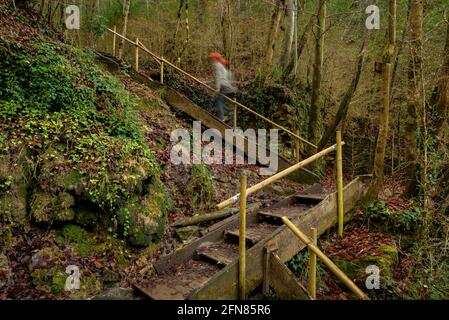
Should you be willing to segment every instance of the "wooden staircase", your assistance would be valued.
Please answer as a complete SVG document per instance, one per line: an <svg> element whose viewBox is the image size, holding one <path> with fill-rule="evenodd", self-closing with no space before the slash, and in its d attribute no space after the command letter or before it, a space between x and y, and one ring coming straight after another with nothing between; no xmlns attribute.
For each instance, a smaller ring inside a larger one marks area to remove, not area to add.
<svg viewBox="0 0 449 320"><path fill-rule="evenodd" d="M290 288L299 288L301 292L296 292L293 297L306 299L310 298L305 289L298 283L285 284L285 279L290 278L289 282L295 281L288 269L283 264L304 248L304 244L300 243L282 223L281 216L286 216L304 230L309 230L311 226L316 227L320 235L336 223L336 211L337 197L335 192L329 195L300 193L292 195L269 207L262 210L258 208L248 209L246 240L248 246L247 255L247 287L249 292L253 291L265 280L280 291ZM135 287L151 299L159 300L186 299L238 299L238 260L239 224L238 215L234 215L219 223L217 227L200 238L167 256L163 257L156 263L155 267L157 274L147 282L135 284ZM345 210L349 211L364 193L364 186L361 179L357 178L345 187ZM264 271L269 267L267 263L273 268L272 273L277 270L276 274L264 275ZM272 257L268 260L264 258L268 253Z"/></svg>

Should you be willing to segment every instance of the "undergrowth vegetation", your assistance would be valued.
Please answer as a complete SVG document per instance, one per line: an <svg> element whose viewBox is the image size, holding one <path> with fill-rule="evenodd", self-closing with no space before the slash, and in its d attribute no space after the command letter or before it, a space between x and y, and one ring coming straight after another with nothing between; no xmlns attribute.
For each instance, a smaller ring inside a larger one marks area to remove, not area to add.
<svg viewBox="0 0 449 320"><path fill-rule="evenodd" d="M141 219L136 215L151 216L155 219L157 237L161 236L159 225L163 225L166 213L164 192L159 192L158 197L153 197L147 202L158 204L156 209L141 205L135 195L143 197L155 190L159 180L159 169L152 151L144 143L138 117L134 111L136 103L119 82L96 67L92 53L63 44L38 39L30 43L1 39L0 44L0 191L3 221L16 222L17 209L22 212L21 216L25 218L28 205L34 221L49 223L64 221L91 222L92 226L100 221L112 231L120 231L126 235L134 231L128 228L132 221ZM125 218L116 216L121 207L129 207L133 198L136 203L131 205L146 207ZM85 214L95 217L86 219Z"/></svg>

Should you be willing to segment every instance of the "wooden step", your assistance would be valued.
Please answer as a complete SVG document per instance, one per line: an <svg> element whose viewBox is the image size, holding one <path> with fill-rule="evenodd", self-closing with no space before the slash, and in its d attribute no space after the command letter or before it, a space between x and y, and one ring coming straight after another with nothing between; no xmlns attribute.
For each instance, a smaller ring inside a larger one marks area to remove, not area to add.
<svg viewBox="0 0 449 320"><path fill-rule="evenodd" d="M246 239L249 243L253 245L268 236L275 231L278 227L277 225L269 224L270 223L260 222L262 223L257 223L247 226L246 235ZM234 241L238 241L239 237L239 228L231 230L228 230L225 232L225 236Z"/></svg>
<svg viewBox="0 0 449 320"><path fill-rule="evenodd" d="M270 210L266 210L258 212L259 217L264 218L273 218L280 221L280 219L284 216L288 217L290 219L298 217L304 214L310 209L315 206L311 204L293 204L291 205L283 207L275 208L274 208Z"/></svg>
<svg viewBox="0 0 449 320"><path fill-rule="evenodd" d="M190 260L163 274L158 274L152 279L143 284L134 284L135 288L154 300L182 300L187 299L190 294L195 290L203 286L219 269L216 265L199 260Z"/></svg>
<svg viewBox="0 0 449 320"><path fill-rule="evenodd" d="M321 194L302 194L298 193L293 195L294 198L296 203L311 204L317 204L323 200L326 196L327 195Z"/></svg>
<svg viewBox="0 0 449 320"><path fill-rule="evenodd" d="M211 244L203 246L197 249L197 255L215 263L222 266L225 266L229 264L238 257L238 246L232 243L227 243L222 241Z"/></svg>

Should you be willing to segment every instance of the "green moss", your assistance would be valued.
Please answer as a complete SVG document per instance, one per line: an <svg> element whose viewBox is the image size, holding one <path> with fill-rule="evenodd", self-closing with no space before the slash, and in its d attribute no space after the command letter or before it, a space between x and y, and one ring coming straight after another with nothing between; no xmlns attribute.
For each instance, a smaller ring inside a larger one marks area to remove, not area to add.
<svg viewBox="0 0 449 320"><path fill-rule="evenodd" d="M88 227L92 227L99 226L99 221L100 221L102 217L98 212L98 208L96 212L93 208L88 207L86 204L80 204L80 205L76 207L75 216L75 222L80 225Z"/></svg>
<svg viewBox="0 0 449 320"><path fill-rule="evenodd" d="M195 211L202 212L210 207L213 198L215 194L215 189L213 180L212 176L207 168L205 164L193 164L191 170L191 177L187 191L192 200L191 201L191 206Z"/></svg>
<svg viewBox="0 0 449 320"><path fill-rule="evenodd" d="M390 283L393 277L394 270L398 262L398 251L396 247L391 245L392 246L383 246L376 249L376 251L380 255L367 255L362 258L349 261L340 257L333 257L332 259L343 272L355 282L363 286L367 276L366 272L366 268L371 265L377 266L380 270L381 284L384 287Z"/></svg>
<svg viewBox="0 0 449 320"><path fill-rule="evenodd" d="M118 223L124 228L124 233L131 245L140 246L147 246L153 242L159 241L164 233L167 216L168 204L167 197L160 181L155 179L147 188L148 192L145 196L132 196L117 212Z"/></svg>
<svg viewBox="0 0 449 320"><path fill-rule="evenodd" d="M31 213L36 222L52 223L56 221L70 221L74 219L75 215L73 208L75 201L72 195L65 192L63 192L57 195L39 190L35 190L31 198L30 205Z"/></svg>
<svg viewBox="0 0 449 320"><path fill-rule="evenodd" d="M74 192L79 195L82 194L84 184L83 179L84 176L78 171L76 170L72 170L65 174L61 174L57 175L54 179L54 183L59 187L64 190Z"/></svg>
<svg viewBox="0 0 449 320"><path fill-rule="evenodd" d="M57 271L51 278L51 280L50 291L55 294L59 294L63 292L65 287L65 283L68 275L65 273L61 271Z"/></svg>
<svg viewBox="0 0 449 320"><path fill-rule="evenodd" d="M24 154L10 155L10 157L0 154L0 222L5 222L14 225L21 225L25 224L27 220L28 182L25 171L23 168L22 163L24 160ZM4 145L0 142L0 151Z"/></svg>
<svg viewBox="0 0 449 320"><path fill-rule="evenodd" d="M94 295L99 293L100 292L102 288L101 283L94 274L85 277L81 277L80 282L80 289L78 290L73 290L70 294L70 299L77 300L83 300Z"/></svg>
<svg viewBox="0 0 449 320"><path fill-rule="evenodd" d="M105 251L105 244L98 243L93 239L93 235L88 232L84 229L76 225L68 224L63 227L61 231L62 238L62 242L65 243L73 244L73 248L76 253L82 256L86 256L90 255L94 253Z"/></svg>
<svg viewBox="0 0 449 320"><path fill-rule="evenodd" d="M185 241L192 237L197 236L198 236L199 231L199 227L197 226L189 226L185 227L179 228L176 229L176 233L180 240Z"/></svg>

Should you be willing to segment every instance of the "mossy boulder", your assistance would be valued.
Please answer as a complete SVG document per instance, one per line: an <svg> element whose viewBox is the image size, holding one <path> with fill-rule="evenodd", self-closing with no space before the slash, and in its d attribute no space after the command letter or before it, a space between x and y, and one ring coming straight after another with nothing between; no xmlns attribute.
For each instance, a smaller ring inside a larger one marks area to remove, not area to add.
<svg viewBox="0 0 449 320"><path fill-rule="evenodd" d="M60 234L59 242L70 245L73 249L74 252L81 256L88 256L97 253L105 252L106 250L107 243L100 241L96 241L94 235L83 228L79 226L71 224L67 224L62 227Z"/></svg>
<svg viewBox="0 0 449 320"><path fill-rule="evenodd" d="M368 275L366 272L366 267L373 265L378 267L380 271L381 288L389 285L393 277L394 270L399 261L398 250L394 245L387 245L377 248L375 254L367 255L361 258L349 261L341 257L332 257L332 259L343 272L359 286L364 287L365 285L365 281Z"/></svg>
<svg viewBox="0 0 449 320"><path fill-rule="evenodd" d="M179 238L181 241L185 241L191 238L192 237L198 236L199 232L199 227L197 226L185 226L187 227L178 228L176 229L176 233Z"/></svg>
<svg viewBox="0 0 449 320"><path fill-rule="evenodd" d="M98 226L101 220L102 216L100 213L98 208L95 208L86 204L81 203L75 207L75 217L74 221L78 224L87 227L93 227Z"/></svg>
<svg viewBox="0 0 449 320"><path fill-rule="evenodd" d="M11 283L12 277L12 273L10 265L10 262L7 256L1 253L0 254L0 287L4 286Z"/></svg>
<svg viewBox="0 0 449 320"><path fill-rule="evenodd" d="M191 206L194 211L198 213L202 213L206 211L209 207L210 209L213 198L215 195L215 187L212 175L211 174L205 164L194 164L191 168L191 178L187 189L187 193L191 200Z"/></svg>
<svg viewBox="0 0 449 320"><path fill-rule="evenodd" d="M73 209L75 202L74 196L66 192L62 192L57 195L37 189L36 188L31 197L30 204L30 208L32 216L36 222L53 223L59 221L72 221L75 217L75 213Z"/></svg>
<svg viewBox="0 0 449 320"><path fill-rule="evenodd" d="M64 253L57 247L51 246L53 247L46 247L34 253L29 264L29 269L32 279L33 284L37 289L52 293L61 298L65 292L70 294L70 299L84 299L97 293L101 290L101 283L94 274L86 276L83 275L82 270L80 270L80 288L68 291L65 285L69 275L66 271L68 264L64 258Z"/></svg>
<svg viewBox="0 0 449 320"><path fill-rule="evenodd" d="M29 265L29 269L34 286L38 289L55 294L61 294L64 290L65 282L67 278L68 274L65 273L63 269L63 253L58 247L45 247L32 255Z"/></svg>
<svg viewBox="0 0 449 320"><path fill-rule="evenodd" d="M58 176L54 177L54 184L61 190L72 192L77 195L82 195L85 189L86 181L85 183L85 178L83 174L76 170L71 170L64 173L59 174Z"/></svg>
<svg viewBox="0 0 449 320"><path fill-rule="evenodd" d="M0 221L9 223L13 225L24 225L27 221L27 198L28 180L24 168L24 154L18 155L0 155Z"/></svg>
<svg viewBox="0 0 449 320"><path fill-rule="evenodd" d="M167 197L161 185L160 181L154 181L148 188L148 193L144 196L133 196L118 210L117 215L119 224L124 228L124 232L130 244L136 246L147 246L160 240L164 232L167 218Z"/></svg>

